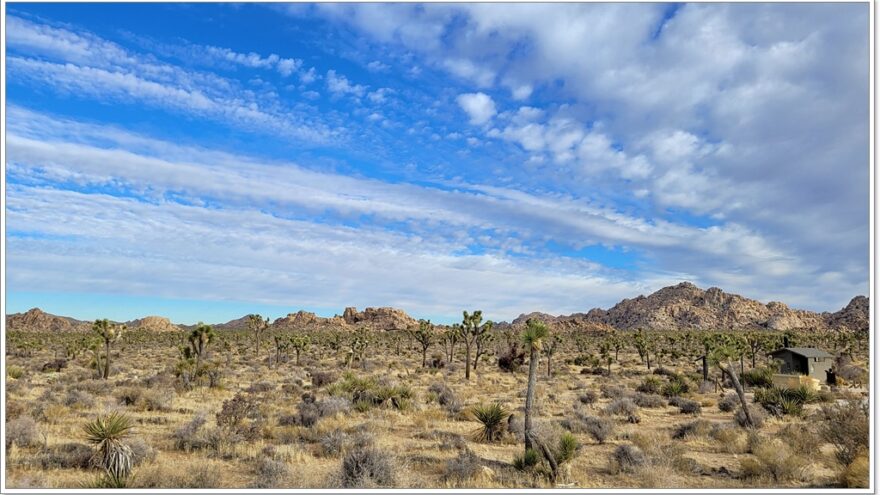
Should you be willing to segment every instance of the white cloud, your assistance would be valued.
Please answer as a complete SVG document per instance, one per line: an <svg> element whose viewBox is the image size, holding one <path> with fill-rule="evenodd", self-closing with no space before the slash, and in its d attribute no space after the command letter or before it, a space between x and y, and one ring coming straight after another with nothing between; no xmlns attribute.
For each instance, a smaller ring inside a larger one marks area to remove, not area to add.
<svg viewBox="0 0 880 495"><path fill-rule="evenodd" d="M331 69L327 71L326 78L327 87L330 92L336 95L344 95L349 94L358 97L363 97L368 87L361 85L353 84L343 75L337 75L336 71Z"/></svg>
<svg viewBox="0 0 880 495"><path fill-rule="evenodd" d="M390 66L378 60L374 60L367 64L367 69L374 72L383 72L389 70Z"/></svg>
<svg viewBox="0 0 880 495"><path fill-rule="evenodd" d="M468 114L471 124L476 125L481 125L487 123L496 113L496 109L494 101L484 93L481 92L477 93L468 93L459 95L456 100L460 107Z"/></svg>
<svg viewBox="0 0 880 495"><path fill-rule="evenodd" d="M296 59L285 58L279 60L277 64L277 69L282 76L287 77L291 76L294 73L302 66L302 60Z"/></svg>
<svg viewBox="0 0 880 495"><path fill-rule="evenodd" d="M315 68L311 67L308 71L303 72L299 74L300 81L305 85L308 85L314 82L322 76L318 75Z"/></svg>

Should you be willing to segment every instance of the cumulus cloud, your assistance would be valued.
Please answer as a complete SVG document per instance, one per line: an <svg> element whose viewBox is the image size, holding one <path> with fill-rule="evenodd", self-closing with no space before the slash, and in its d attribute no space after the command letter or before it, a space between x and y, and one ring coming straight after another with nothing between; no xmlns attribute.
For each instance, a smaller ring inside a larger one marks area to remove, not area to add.
<svg viewBox="0 0 880 495"><path fill-rule="evenodd" d="M486 123L497 113L495 104L491 97L481 92L477 93L467 93L459 95L456 100L460 107L468 114L470 123L474 125L481 125Z"/></svg>
<svg viewBox="0 0 880 495"><path fill-rule="evenodd" d="M344 95L349 94L358 97L363 97L368 88L365 86L351 83L344 75L339 74L334 70L327 70L326 78L326 82L328 90L335 95Z"/></svg>

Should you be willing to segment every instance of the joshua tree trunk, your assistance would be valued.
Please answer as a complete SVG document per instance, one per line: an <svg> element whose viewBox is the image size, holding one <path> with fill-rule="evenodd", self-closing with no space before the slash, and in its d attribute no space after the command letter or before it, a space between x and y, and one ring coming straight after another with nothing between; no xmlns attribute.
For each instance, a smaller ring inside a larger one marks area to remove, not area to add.
<svg viewBox="0 0 880 495"><path fill-rule="evenodd" d="M471 342L466 340L466 366L465 375L467 380L471 379L470 378L471 364L471 349L472 345Z"/></svg>
<svg viewBox="0 0 880 495"><path fill-rule="evenodd" d="M110 340L105 338L105 350L104 369L102 379L108 379L110 371L110 363L111 359L110 352Z"/></svg>
<svg viewBox="0 0 880 495"><path fill-rule="evenodd" d="M708 381L709 374L708 369L708 364L707 357L708 356L704 355L701 357L702 363L703 381Z"/></svg>
<svg viewBox="0 0 880 495"><path fill-rule="evenodd" d="M730 365L722 366L719 362L718 366L722 373L727 376L730 380L740 400L742 409L749 426L753 428L754 423L751 417L743 389L734 370Z"/></svg>
<svg viewBox="0 0 880 495"><path fill-rule="evenodd" d="M422 366L423 368L426 367L426 356L427 348L423 347L422 352Z"/></svg>
<svg viewBox="0 0 880 495"><path fill-rule="evenodd" d="M524 414L524 426L525 450L532 448L532 441L533 437L532 426L532 412L535 396L535 391L537 375L537 369L538 353L536 348L532 347L530 351L529 374L525 407Z"/></svg>

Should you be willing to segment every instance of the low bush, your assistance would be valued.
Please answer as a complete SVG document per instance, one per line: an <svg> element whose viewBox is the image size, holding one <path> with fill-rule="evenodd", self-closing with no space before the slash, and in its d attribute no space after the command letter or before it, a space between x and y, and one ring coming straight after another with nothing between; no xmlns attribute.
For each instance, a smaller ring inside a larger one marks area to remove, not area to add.
<svg viewBox="0 0 880 495"><path fill-rule="evenodd" d="M718 407L720 411L725 412L730 412L735 410L740 403L739 397L735 394L726 394L718 403Z"/></svg>
<svg viewBox="0 0 880 495"><path fill-rule="evenodd" d="M343 488L364 488L393 487L395 482L395 469L393 460L390 455L382 452L373 446L359 446L350 450L343 459L340 478L340 483Z"/></svg>
<svg viewBox="0 0 880 495"><path fill-rule="evenodd" d="M847 466L853 462L859 455L868 451L869 441L869 413L867 401L863 401L855 399L850 399L842 404L822 407L821 412L822 422L819 426L819 434L822 439L834 446L836 458L842 465Z"/></svg>
<svg viewBox="0 0 880 495"><path fill-rule="evenodd" d="M24 369L19 366L9 365L11 366L7 366L7 375L11 378L16 379L20 379L24 374Z"/></svg>
<svg viewBox="0 0 880 495"><path fill-rule="evenodd" d="M636 386L636 391L646 394L656 394L660 392L662 386L662 382L657 378L653 376L649 376L644 378L640 385Z"/></svg>
<svg viewBox="0 0 880 495"><path fill-rule="evenodd" d="M254 440L260 436L265 419L260 409L259 404L254 398L239 393L232 398L223 402L221 409L215 416L218 427L224 429L229 432L241 437L246 440Z"/></svg>
<svg viewBox="0 0 880 495"><path fill-rule="evenodd" d="M628 395L626 390L620 386L614 385L603 384L600 388L601 393L602 397L612 399L616 399L624 397Z"/></svg>
<svg viewBox="0 0 880 495"><path fill-rule="evenodd" d="M861 452L851 463L843 468L839 477L841 485L845 488L869 488L870 464L870 459L866 452Z"/></svg>
<svg viewBox="0 0 880 495"><path fill-rule="evenodd" d="M766 416L762 410L760 409L749 406L749 412L754 428L760 428L763 426ZM734 415L734 420L736 424L743 428L748 427L747 419L741 406Z"/></svg>
<svg viewBox="0 0 880 495"><path fill-rule="evenodd" d="M673 439L682 439L703 436L708 436L712 430L712 424L706 420L701 419L692 422L680 424L674 428L672 436Z"/></svg>
<svg viewBox="0 0 880 495"><path fill-rule="evenodd" d="M614 400L605 409L606 414L624 416L632 416L637 414L638 410L638 406L634 403L632 399L626 398L622 398Z"/></svg>
<svg viewBox="0 0 880 495"><path fill-rule="evenodd" d="M430 393L436 394L437 402L451 414L458 414L462 409L462 405L452 390L443 383L435 382L428 389Z"/></svg>
<svg viewBox="0 0 880 495"><path fill-rule="evenodd" d="M666 402L661 396L654 394L650 394L639 392L632 396L632 400L637 406L647 408L658 408L666 406Z"/></svg>
<svg viewBox="0 0 880 495"><path fill-rule="evenodd" d="M94 407L96 402L95 398L91 393L76 389L71 389L66 394L62 402L65 406L73 408L82 408L86 409Z"/></svg>
<svg viewBox="0 0 880 495"><path fill-rule="evenodd" d="M206 422L206 418L203 414L199 414L191 420L174 431L171 436L176 449L188 452L205 448L209 446L209 441L201 431Z"/></svg>
<svg viewBox="0 0 880 495"><path fill-rule="evenodd" d="M762 368L753 368L743 373L741 377L743 384L747 386L766 388L772 387L772 379L773 371L768 368L760 367Z"/></svg>
<svg viewBox="0 0 880 495"><path fill-rule="evenodd" d="M582 416L577 417L578 423L582 431L588 434L596 441L601 444L602 444L610 437L614 429L614 423L605 418L601 418L593 416Z"/></svg>
<svg viewBox="0 0 880 495"><path fill-rule="evenodd" d="M584 405L591 406L597 402L598 398L597 393L593 390L586 390L578 395L578 402Z"/></svg>
<svg viewBox="0 0 880 495"><path fill-rule="evenodd" d="M611 455L611 467L613 472L633 472L638 468L647 464L648 458L641 449L632 445L625 444L617 446Z"/></svg>
<svg viewBox="0 0 880 495"><path fill-rule="evenodd" d="M469 450L461 450L456 457L447 461L444 476L447 480L460 481L466 480L472 478L479 472L481 465L479 457Z"/></svg>
<svg viewBox="0 0 880 495"><path fill-rule="evenodd" d="M689 399L683 399L678 401L679 412L682 414L686 414L697 415L701 414L701 406L699 402Z"/></svg>
<svg viewBox="0 0 880 495"><path fill-rule="evenodd" d="M688 392L689 391L689 387L684 379L680 379L676 377L672 378L671 377L669 382L663 386L661 392L663 396L668 397L677 397Z"/></svg>
<svg viewBox="0 0 880 495"><path fill-rule="evenodd" d="M470 411L474 419L482 425L474 436L477 441L493 442L500 439L504 427L511 414L498 402L488 405L481 404L473 407Z"/></svg>
<svg viewBox="0 0 880 495"><path fill-rule="evenodd" d="M515 456L513 463L514 468L520 471L525 471L539 464L541 460L541 456L535 449L529 448L521 455Z"/></svg>
<svg viewBox="0 0 880 495"><path fill-rule="evenodd" d="M254 488L274 488L283 486L283 481L289 474L289 468L286 462L266 456L262 456L257 459L254 467L255 475Z"/></svg>
<svg viewBox="0 0 880 495"><path fill-rule="evenodd" d="M329 417L338 414L345 414L350 412L352 405L350 401L343 397L329 397L318 402L318 410L321 417Z"/></svg>
<svg viewBox="0 0 880 495"><path fill-rule="evenodd" d="M88 469L92 466L91 461L94 451L90 446L80 443L63 443L65 444L56 445L44 450L39 457L40 466L44 469Z"/></svg>
<svg viewBox="0 0 880 495"><path fill-rule="evenodd" d="M319 438L318 444L319 443L322 455L329 457L335 457L341 455L348 447L351 441L351 435L342 430L334 429L327 432Z"/></svg>
<svg viewBox="0 0 880 495"><path fill-rule="evenodd" d="M39 445L40 441L40 437L36 422L30 416L20 416L6 423L5 442L7 448L14 444L19 447L31 447Z"/></svg>
<svg viewBox="0 0 880 495"><path fill-rule="evenodd" d="M337 376L334 372L324 371L313 371L311 374L311 380L313 387L318 388L331 384L337 380Z"/></svg>
<svg viewBox="0 0 880 495"><path fill-rule="evenodd" d="M787 482L802 476L804 470L809 463L800 454L795 452L779 439L760 441L753 451L753 456L741 459L741 469L744 477L770 478L774 483Z"/></svg>

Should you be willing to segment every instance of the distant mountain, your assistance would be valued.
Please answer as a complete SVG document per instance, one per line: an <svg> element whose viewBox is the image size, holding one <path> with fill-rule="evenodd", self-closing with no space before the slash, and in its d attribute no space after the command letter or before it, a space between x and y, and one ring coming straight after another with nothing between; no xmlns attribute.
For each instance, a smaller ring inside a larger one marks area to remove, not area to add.
<svg viewBox="0 0 880 495"><path fill-rule="evenodd" d="M529 318L538 318L555 327L569 327L573 325L604 325L611 328L626 330L641 328L646 329L770 329L774 330L844 328L867 331L869 316L868 298L861 296L854 298L847 307L835 313L818 313L790 308L781 302L771 302L766 304L734 294L729 294L715 287L704 290L687 281L676 285L661 289L647 296L641 295L632 299L625 299L608 310L596 309L567 316L554 316L541 313L522 315L514 320L513 324L525 323Z"/></svg>
<svg viewBox="0 0 880 495"><path fill-rule="evenodd" d="M846 329L867 331L869 327L869 299L858 295L844 308L834 313L819 313L791 308L780 302L763 303L734 294L730 294L714 287L704 290L687 281L677 285L664 288L651 294L623 300L608 310L596 308L588 312L556 316L537 312L519 315L511 324L501 322L498 326L523 325L529 318L536 318L556 329L579 329L589 331L600 331L642 329L710 329L729 330L762 329L780 330L799 329ZM349 306L341 316L325 318L310 312L299 311L277 319L271 324L272 328L287 329L338 328L343 329L369 328L377 330L408 329L419 323L403 310L389 307L367 308L361 311ZM88 331L92 323L46 313L36 307L24 313L10 314L6 318L8 330L50 331L55 332ZM175 325L165 317L149 316L127 322L128 327L160 332L189 330L195 325ZM216 330L241 330L247 328L248 315L228 322L214 325Z"/></svg>

